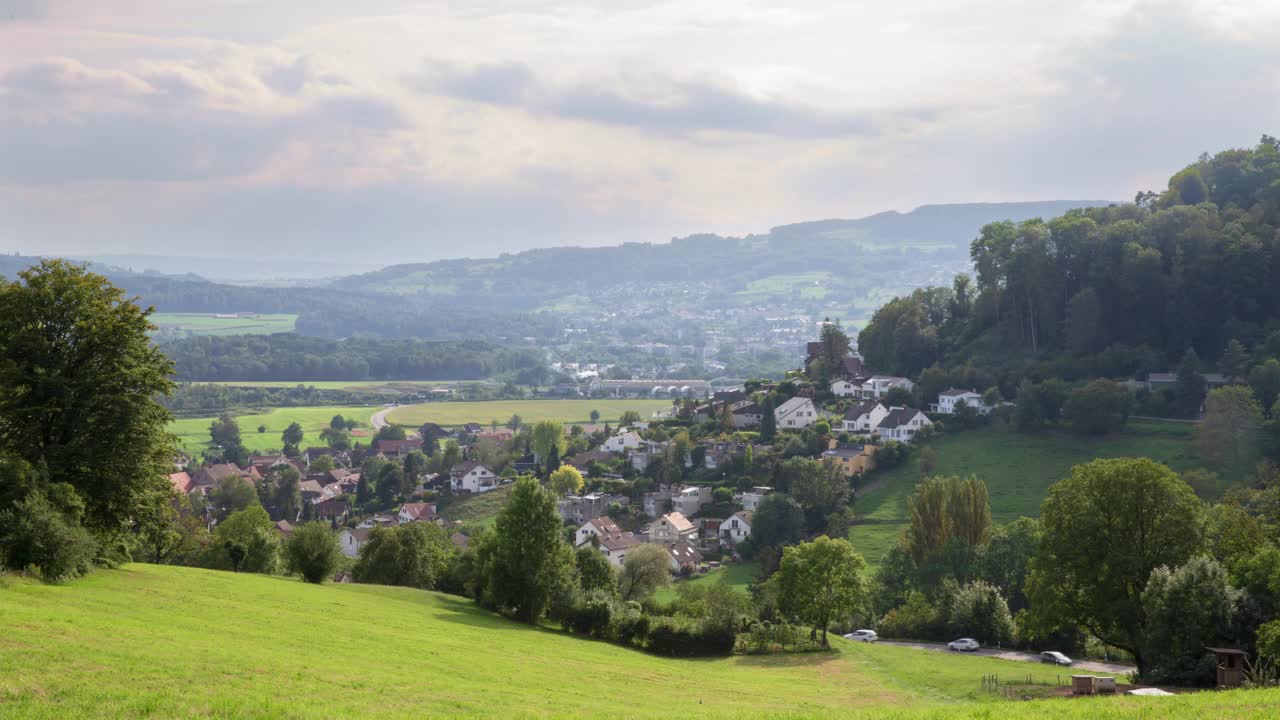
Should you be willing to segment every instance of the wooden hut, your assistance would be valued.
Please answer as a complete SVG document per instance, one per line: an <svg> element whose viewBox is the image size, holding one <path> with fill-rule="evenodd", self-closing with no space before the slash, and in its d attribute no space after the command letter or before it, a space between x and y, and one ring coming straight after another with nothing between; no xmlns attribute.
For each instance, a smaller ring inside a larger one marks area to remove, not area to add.
<svg viewBox="0 0 1280 720"><path fill-rule="evenodd" d="M1247 655L1244 651L1238 649L1218 648L1206 648L1215 654L1217 663L1216 682L1218 688L1228 688L1241 686L1243 680L1244 661Z"/></svg>

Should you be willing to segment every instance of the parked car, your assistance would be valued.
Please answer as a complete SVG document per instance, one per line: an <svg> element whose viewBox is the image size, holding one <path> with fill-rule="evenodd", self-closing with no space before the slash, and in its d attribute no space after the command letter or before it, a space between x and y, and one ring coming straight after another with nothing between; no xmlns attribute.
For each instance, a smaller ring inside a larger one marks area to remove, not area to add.
<svg viewBox="0 0 1280 720"><path fill-rule="evenodd" d="M951 642L947 646L948 650L955 651L971 652L979 649L980 645L977 641L971 638L962 638Z"/></svg>
<svg viewBox="0 0 1280 720"><path fill-rule="evenodd" d="M860 629L843 636L845 640L875 643L878 639L878 635L874 630L866 629Z"/></svg>
<svg viewBox="0 0 1280 720"><path fill-rule="evenodd" d="M1045 651L1040 654L1041 662L1064 666L1071 666L1074 661L1062 653L1057 651Z"/></svg>

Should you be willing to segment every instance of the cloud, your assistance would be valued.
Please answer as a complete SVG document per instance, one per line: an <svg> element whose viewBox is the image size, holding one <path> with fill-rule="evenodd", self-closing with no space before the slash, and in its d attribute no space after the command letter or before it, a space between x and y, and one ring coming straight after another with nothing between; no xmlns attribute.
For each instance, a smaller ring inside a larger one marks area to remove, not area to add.
<svg viewBox="0 0 1280 720"><path fill-rule="evenodd" d="M227 67L201 68L181 63L143 63L133 71L93 68L67 57L32 62L0 76L0 130L5 136L0 148L0 183L49 183L116 180L136 182L187 181L248 175L262 167L288 143L334 141L355 145L358 138L405 128L411 124L398 106L384 97L330 91L303 97L301 93L310 77L304 60L286 66L284 77L268 71L264 77Z"/></svg>
<svg viewBox="0 0 1280 720"><path fill-rule="evenodd" d="M659 133L688 133L716 131L796 138L823 138L853 136L874 136L911 124L932 121L945 111L941 107L918 106L882 111L841 111L798 103L775 97L758 97L708 81L671 79L663 76L600 78L561 87L541 80L528 65L516 62L463 66L430 60L423 71L406 79L409 87L421 93L444 96L489 105L522 109L535 114Z"/></svg>

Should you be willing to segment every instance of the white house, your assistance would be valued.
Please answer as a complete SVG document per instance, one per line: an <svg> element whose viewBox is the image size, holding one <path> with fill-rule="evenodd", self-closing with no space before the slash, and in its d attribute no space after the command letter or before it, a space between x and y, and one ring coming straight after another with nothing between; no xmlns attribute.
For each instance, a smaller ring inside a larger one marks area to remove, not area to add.
<svg viewBox="0 0 1280 720"><path fill-rule="evenodd" d="M669 544L696 539L697 529L684 515L678 512L673 512L659 517L649 528L649 540L654 543Z"/></svg>
<svg viewBox="0 0 1280 720"><path fill-rule="evenodd" d="M851 397L861 395L862 387L857 378L850 379L838 379L832 382L830 388L830 392L837 397Z"/></svg>
<svg viewBox="0 0 1280 720"><path fill-rule="evenodd" d="M992 408L984 403L981 395L975 391L951 388L940 392L936 406L936 412L943 414L955 414L957 404L962 402L980 414L988 414Z"/></svg>
<svg viewBox="0 0 1280 720"><path fill-rule="evenodd" d="M673 494L671 499L673 507L677 512L686 517L697 514L703 505L711 502L711 488L706 486L691 486L683 488L678 494Z"/></svg>
<svg viewBox="0 0 1280 720"><path fill-rule="evenodd" d="M599 543L599 549L610 563L618 567L623 566L627 552L640 543L633 533L627 532L601 536Z"/></svg>
<svg viewBox="0 0 1280 720"><path fill-rule="evenodd" d="M590 541L592 537L603 537L608 535L621 534L622 530L612 519L606 516L601 516L588 521L581 526L575 534L574 545L579 546Z"/></svg>
<svg viewBox="0 0 1280 720"><path fill-rule="evenodd" d="M436 505L433 503L405 503L400 509L397 515L397 519L400 524L404 524L422 521L429 521L435 518L436 514Z"/></svg>
<svg viewBox="0 0 1280 720"><path fill-rule="evenodd" d="M884 418L889 414L889 410L876 400L865 400L850 408L845 414L842 423L842 430L846 432L859 433L870 433L876 429Z"/></svg>
<svg viewBox="0 0 1280 720"><path fill-rule="evenodd" d="M348 557L354 558L358 557L361 547L367 542L372 530L371 528L356 528L352 529L345 529L338 537L340 547L344 555Z"/></svg>
<svg viewBox="0 0 1280 720"><path fill-rule="evenodd" d="M757 486L748 491L743 493L741 497L741 502L745 510L749 512L754 512L763 498L772 492L773 488L765 486Z"/></svg>
<svg viewBox="0 0 1280 720"><path fill-rule="evenodd" d="M456 492L482 493L495 489L500 483L499 477L484 465L474 461L470 461L454 466L451 471L451 487Z"/></svg>
<svg viewBox="0 0 1280 720"><path fill-rule="evenodd" d="M881 439L893 440L904 443L909 443L920 430L933 424L923 412L915 408L903 407L893 407L876 428L876 432Z"/></svg>
<svg viewBox="0 0 1280 720"><path fill-rule="evenodd" d="M751 531L752 511L740 511L722 522L720 526L720 537L722 543L736 545L749 537Z"/></svg>
<svg viewBox="0 0 1280 720"><path fill-rule="evenodd" d="M603 445L603 450L619 453L640 447L643 441L639 433L634 431L628 431L614 436L607 439Z"/></svg>
<svg viewBox="0 0 1280 720"><path fill-rule="evenodd" d="M909 392L914 391L915 384L907 378L894 376L886 376L876 375L862 383L860 395L865 398L880 399L893 388L899 387Z"/></svg>
<svg viewBox="0 0 1280 720"><path fill-rule="evenodd" d="M814 425L819 418L819 414L811 399L800 397L795 397L788 400L775 409L776 428L781 429L800 429Z"/></svg>

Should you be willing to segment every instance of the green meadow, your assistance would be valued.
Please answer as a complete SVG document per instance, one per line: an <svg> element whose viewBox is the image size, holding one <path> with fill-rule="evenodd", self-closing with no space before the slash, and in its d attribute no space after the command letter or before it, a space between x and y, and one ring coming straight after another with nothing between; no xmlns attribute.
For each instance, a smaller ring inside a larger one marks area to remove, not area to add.
<svg viewBox="0 0 1280 720"><path fill-rule="evenodd" d="M291 423L296 422L303 427L305 435L302 447L325 445L319 434L336 414L340 414L349 419L355 418L371 436L368 426L371 415L382 408L367 406L353 407L323 406L317 407L279 408L262 413L236 416L240 428L243 444L251 453L282 448L281 435ZM170 431L176 435L182 448L191 455L197 455L210 446L209 426L214 421L213 417L177 419L170 424ZM258 433L257 428L266 425L265 433Z"/></svg>
<svg viewBox="0 0 1280 720"><path fill-rule="evenodd" d="M448 428L472 422L488 425L496 421L500 427L513 415L519 415L524 423L551 420L567 423L589 423L591 410L599 410L601 423L614 423L628 410L638 412L642 419L648 419L655 411L671 407L671 400L631 399L590 399L586 400L509 400L466 402L441 402L404 406L392 411L388 417L389 422L415 428L426 422L432 422Z"/></svg>
<svg viewBox="0 0 1280 720"><path fill-rule="evenodd" d="M286 333L294 331L297 318L297 314L262 314L254 317L218 318L211 313L153 313L149 320L161 330L184 332L193 335L229 335Z"/></svg>
<svg viewBox="0 0 1280 720"><path fill-rule="evenodd" d="M439 388L451 388L481 384L485 381L429 381L407 380L341 380L339 381L227 381L197 382L193 384L221 385L230 387L249 388L294 388L299 386L312 387L323 390L341 390L355 392L409 393L426 391Z"/></svg>
<svg viewBox="0 0 1280 720"><path fill-rule="evenodd" d="M1201 465L1188 451L1193 425L1176 422L1133 420L1125 431L1102 437L1086 437L1063 432L1024 434L1001 427L990 426L976 430L946 434L928 442L936 454L935 475L975 475L987 483L994 522L1005 523L1023 516L1036 517L1049 486L1068 475L1072 466L1102 457L1147 456L1182 471ZM896 542L908 523L907 500L922 476L916 452L908 462L887 472L872 475L873 488L854 502L860 521L850 532L850 540L873 566Z"/></svg>
<svg viewBox="0 0 1280 720"><path fill-rule="evenodd" d="M0 716L8 718L160 718L575 717L696 717L1035 718L1272 717L1280 691L1208 692L1174 698L1054 699L1017 703L980 689L981 675L994 673L1056 683L1062 674L1046 666L836 640L833 652L802 655L677 660L512 622L479 609L466 599L410 589L361 585L307 585L295 579L136 564L99 572L65 585L48 585L24 578L0 579Z"/></svg>

